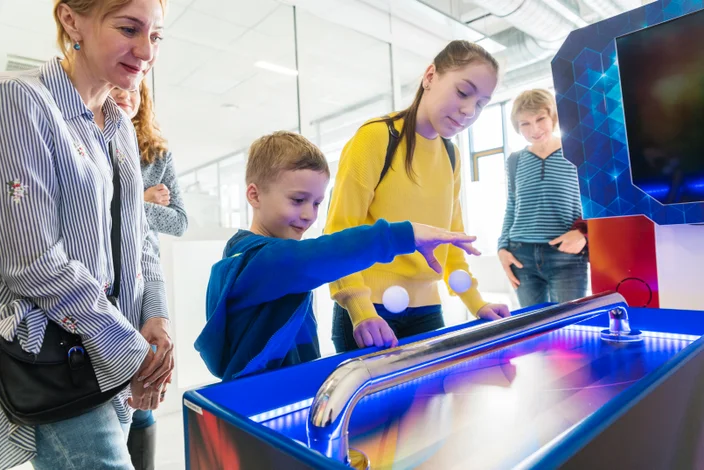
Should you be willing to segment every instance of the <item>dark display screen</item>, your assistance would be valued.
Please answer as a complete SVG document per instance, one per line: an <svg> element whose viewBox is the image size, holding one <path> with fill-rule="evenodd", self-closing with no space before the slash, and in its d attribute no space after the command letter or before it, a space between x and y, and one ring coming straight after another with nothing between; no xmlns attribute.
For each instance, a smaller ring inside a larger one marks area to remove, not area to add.
<svg viewBox="0 0 704 470"><path fill-rule="evenodd" d="M652 197L664 204L704 201L704 10L641 30L616 39L629 153L633 183Z"/></svg>

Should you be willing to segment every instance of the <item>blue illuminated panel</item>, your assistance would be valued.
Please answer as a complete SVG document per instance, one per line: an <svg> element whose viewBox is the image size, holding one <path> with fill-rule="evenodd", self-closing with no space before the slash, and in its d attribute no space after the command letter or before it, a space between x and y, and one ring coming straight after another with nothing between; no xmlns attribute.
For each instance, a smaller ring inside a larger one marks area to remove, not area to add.
<svg viewBox="0 0 704 470"><path fill-rule="evenodd" d="M350 421L350 445L361 450L380 468L452 468L452 463L470 456L476 468L512 468L596 411L619 394L673 357L699 336L645 331L643 343L628 346L605 343L599 338L602 327L578 325L569 326L506 346L461 363L365 397L357 405ZM305 445L307 441L306 426L310 401L300 401L250 418ZM483 439L476 439L480 429Z"/></svg>

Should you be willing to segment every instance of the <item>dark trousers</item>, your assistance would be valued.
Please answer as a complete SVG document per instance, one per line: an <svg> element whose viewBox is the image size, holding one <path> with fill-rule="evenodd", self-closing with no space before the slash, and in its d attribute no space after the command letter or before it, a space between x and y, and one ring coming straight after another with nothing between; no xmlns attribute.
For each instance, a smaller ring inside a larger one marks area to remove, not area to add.
<svg viewBox="0 0 704 470"><path fill-rule="evenodd" d="M133 415L133 419L128 438L128 448L132 464L136 470L155 470L156 432L155 420L151 410L136 410Z"/></svg>
<svg viewBox="0 0 704 470"><path fill-rule="evenodd" d="M381 305L375 305L377 312L388 324L398 339L436 330L445 326L441 306L437 305L411 308L401 313L396 314L389 312ZM338 353L359 349L354 339L353 332L353 326L347 311L336 303L333 311L332 340Z"/></svg>

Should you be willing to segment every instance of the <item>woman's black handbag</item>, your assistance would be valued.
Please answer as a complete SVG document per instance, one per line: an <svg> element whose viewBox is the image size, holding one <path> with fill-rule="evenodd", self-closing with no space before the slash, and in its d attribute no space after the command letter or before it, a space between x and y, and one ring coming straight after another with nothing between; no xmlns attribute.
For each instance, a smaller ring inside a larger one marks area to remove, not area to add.
<svg viewBox="0 0 704 470"><path fill-rule="evenodd" d="M90 358L84 348L80 337L65 330L49 319L39 355L23 351L18 340L9 342L0 337L0 404L11 422L20 425L40 425L64 420L81 415L109 401L128 385L129 381L107 391L101 391ZM114 264L114 279L112 295L107 298L119 309L118 299L120 287L121 257L121 233L119 164L115 157L112 144L110 144L110 154L112 159L114 192L111 207L112 224L111 241Z"/></svg>

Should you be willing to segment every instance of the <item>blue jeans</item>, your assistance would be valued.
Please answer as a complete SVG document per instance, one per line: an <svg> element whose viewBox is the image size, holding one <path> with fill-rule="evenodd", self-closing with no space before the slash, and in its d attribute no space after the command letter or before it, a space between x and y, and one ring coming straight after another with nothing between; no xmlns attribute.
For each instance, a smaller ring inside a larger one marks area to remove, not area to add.
<svg viewBox="0 0 704 470"><path fill-rule="evenodd" d="M128 470L133 469L127 447L126 442L129 425L120 423L114 408L110 402L78 417L51 424L36 426L36 441L37 455L31 462L35 470L63 469L74 470L104 469L109 470Z"/></svg>
<svg viewBox="0 0 704 470"><path fill-rule="evenodd" d="M419 307L412 307L401 313L396 314L389 312L381 305L375 305L377 312L388 324L399 339L436 330L445 326L441 305ZM340 353L359 349L353 335L353 326L347 311L335 302L333 313L332 340L337 352Z"/></svg>
<svg viewBox="0 0 704 470"><path fill-rule="evenodd" d="M546 243L537 244L533 243L511 242L508 249L523 266L522 270L512 265L511 270L520 282L517 292L520 305L525 308L538 304L548 302L560 303L580 298L586 295L588 281L587 277L588 257L586 250L578 254L569 254L561 252L556 248Z"/></svg>

